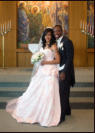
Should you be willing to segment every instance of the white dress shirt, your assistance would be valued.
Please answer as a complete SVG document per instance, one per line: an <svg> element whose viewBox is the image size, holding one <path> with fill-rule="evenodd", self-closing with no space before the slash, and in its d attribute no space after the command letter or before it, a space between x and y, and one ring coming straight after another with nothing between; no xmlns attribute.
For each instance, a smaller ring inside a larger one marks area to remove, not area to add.
<svg viewBox="0 0 95 133"><path fill-rule="evenodd" d="M61 41L63 37L62 35L57 41L57 47L59 48Z"/></svg>
<svg viewBox="0 0 95 133"><path fill-rule="evenodd" d="M57 47L59 48L61 41L63 37L62 35L57 41ZM60 67L60 64L59 67L59 71L63 70L65 66L65 64Z"/></svg>

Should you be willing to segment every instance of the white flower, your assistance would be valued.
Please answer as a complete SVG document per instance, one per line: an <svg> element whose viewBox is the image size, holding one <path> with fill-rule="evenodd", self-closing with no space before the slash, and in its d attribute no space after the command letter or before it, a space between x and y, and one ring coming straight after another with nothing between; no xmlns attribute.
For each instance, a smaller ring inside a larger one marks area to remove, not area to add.
<svg viewBox="0 0 95 133"><path fill-rule="evenodd" d="M63 46L62 49L63 50L64 50Z"/></svg>
<svg viewBox="0 0 95 133"><path fill-rule="evenodd" d="M34 65L37 61L38 62L43 59L44 55L44 53L40 52L36 52L36 53L32 55L31 61Z"/></svg>
<svg viewBox="0 0 95 133"><path fill-rule="evenodd" d="M62 48L63 47L63 43L60 43L59 48Z"/></svg>

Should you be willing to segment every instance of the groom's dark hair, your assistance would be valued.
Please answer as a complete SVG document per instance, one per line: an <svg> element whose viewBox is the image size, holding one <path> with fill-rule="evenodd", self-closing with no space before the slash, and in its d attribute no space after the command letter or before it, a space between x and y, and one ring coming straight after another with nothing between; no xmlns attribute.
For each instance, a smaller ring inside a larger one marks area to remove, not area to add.
<svg viewBox="0 0 95 133"><path fill-rule="evenodd" d="M60 25L55 25L53 28L53 29L57 27L59 27L62 32L63 32L62 26Z"/></svg>

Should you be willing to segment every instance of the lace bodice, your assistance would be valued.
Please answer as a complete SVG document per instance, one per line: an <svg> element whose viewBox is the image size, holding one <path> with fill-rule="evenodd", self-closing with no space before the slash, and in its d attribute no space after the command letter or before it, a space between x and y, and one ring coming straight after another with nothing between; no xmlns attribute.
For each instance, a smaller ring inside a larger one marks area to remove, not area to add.
<svg viewBox="0 0 95 133"><path fill-rule="evenodd" d="M44 59L48 61L49 61L53 60L55 56L54 51L53 51L50 49L49 48L45 49L41 48L40 51L44 53L45 55Z"/></svg>

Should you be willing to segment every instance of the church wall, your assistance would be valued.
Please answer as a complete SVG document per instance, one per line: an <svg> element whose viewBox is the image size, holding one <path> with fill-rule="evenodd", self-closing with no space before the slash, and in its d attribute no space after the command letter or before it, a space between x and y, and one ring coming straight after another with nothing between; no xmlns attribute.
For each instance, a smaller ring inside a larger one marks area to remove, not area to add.
<svg viewBox="0 0 95 133"><path fill-rule="evenodd" d="M16 5L16 1L2 1L4 2L0 1L0 25L3 21L4 23L6 19L7 22L10 18L12 22L12 29L9 33L5 35L5 66L8 67L15 67L16 65L16 38L17 40L16 32L17 26L16 22L17 24L17 19L16 14L17 16ZM0 38L0 68L2 65L2 49L1 51L2 46L1 44L2 40L1 35Z"/></svg>
<svg viewBox="0 0 95 133"><path fill-rule="evenodd" d="M80 24L81 16L83 16L85 20L87 17L87 5L86 1L70 1L69 7L70 5L69 12L69 38L73 41L74 47L75 56L74 59L74 65L77 67L83 67L94 66L94 50L92 49L87 49L87 39L86 35L82 34L80 30ZM12 28L11 32L10 32L6 35L5 36L5 66L8 67L29 67L33 66L30 63L31 53L27 50L21 49L17 49L17 13L17 2L15 1L0 1L0 23L5 19L7 20L11 18L12 22ZM2 65L2 58L1 39L1 35L0 37L0 68ZM3 20L2 19L3 17Z"/></svg>

